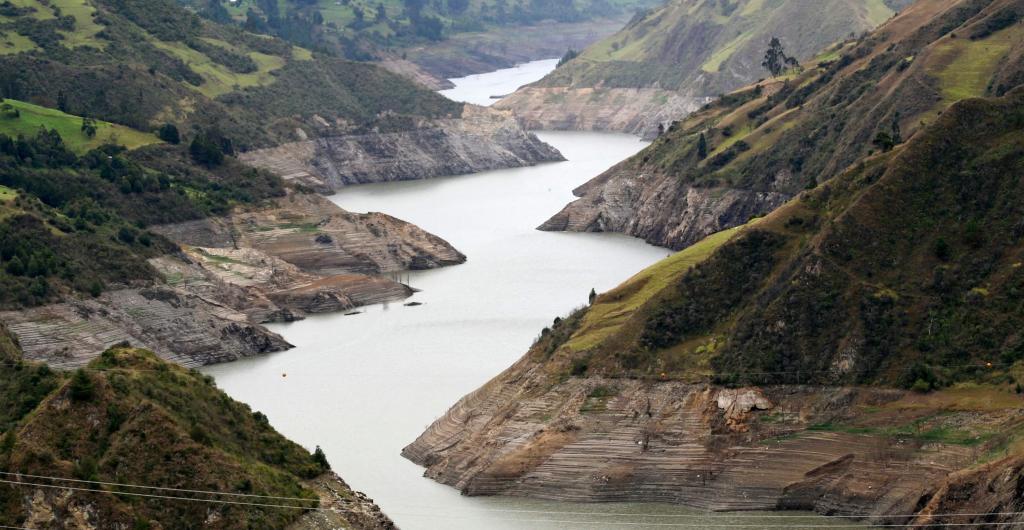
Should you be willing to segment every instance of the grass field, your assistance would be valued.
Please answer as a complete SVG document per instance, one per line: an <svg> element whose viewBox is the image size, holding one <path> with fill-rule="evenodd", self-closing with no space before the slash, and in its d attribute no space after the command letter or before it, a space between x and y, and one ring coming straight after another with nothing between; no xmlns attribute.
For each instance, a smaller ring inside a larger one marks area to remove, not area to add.
<svg viewBox="0 0 1024 530"><path fill-rule="evenodd" d="M77 153L82 153L106 143L115 143L131 149L159 142L158 138L152 134L141 132L130 128L101 121L96 122L97 132L93 138L87 137L81 130L82 118L53 109L14 100L2 100L19 111L20 117L0 117L0 132L13 137L19 134L28 136L33 135L42 127L49 129L56 129L61 135L68 148Z"/></svg>
<svg viewBox="0 0 1024 530"><path fill-rule="evenodd" d="M737 227L716 233L693 245L661 261L642 271L611 291L599 297L584 318L579 330L567 343L568 347L575 351L590 349L618 331L640 307L681 277L688 270L704 260L722 245L731 239L742 227Z"/></svg>
<svg viewBox="0 0 1024 530"><path fill-rule="evenodd" d="M0 203L4 203L12 201L13 199L17 197L17 192L12 189L2 185L0 185Z"/></svg>
<svg viewBox="0 0 1024 530"><path fill-rule="evenodd" d="M203 78L205 82L200 86L194 88L208 97L213 98L233 91L237 88L268 85L276 80L271 72L285 66L285 60L281 57L254 52L247 53L258 64L258 71L245 74L233 72L228 68L215 62L207 56L179 42L168 42L160 41L154 38L150 42L155 46L174 55L184 62ZM230 48L230 44L215 40L215 44Z"/></svg>
<svg viewBox="0 0 1024 530"><path fill-rule="evenodd" d="M19 7L29 7L35 10L31 16L41 20L45 20L55 18L55 8L59 9L63 16L72 16L75 20L75 27L73 31L58 31L64 37L63 45L70 47L86 45L97 47L104 47L106 43L95 37L104 28L93 20L96 9L85 0L49 0L48 5L38 0L14 0L13 4ZM18 36L28 42L28 47L22 42L20 47L7 46L5 52L4 37L0 33L0 54L28 51L36 47L31 41L24 37ZM15 32L9 31L5 40L18 43L10 37ZM0 21L5 19L1 16Z"/></svg>
<svg viewBox="0 0 1024 530"><path fill-rule="evenodd" d="M935 74L939 81L943 97L942 108L962 99L984 95L988 81L1002 59L1024 32L1018 23L981 40L972 40L965 38L946 38L937 46L935 55L940 66L936 69Z"/></svg>
<svg viewBox="0 0 1024 530"><path fill-rule="evenodd" d="M29 39L12 31L4 32L0 30L0 55L4 55L20 53L30 51L38 47Z"/></svg>

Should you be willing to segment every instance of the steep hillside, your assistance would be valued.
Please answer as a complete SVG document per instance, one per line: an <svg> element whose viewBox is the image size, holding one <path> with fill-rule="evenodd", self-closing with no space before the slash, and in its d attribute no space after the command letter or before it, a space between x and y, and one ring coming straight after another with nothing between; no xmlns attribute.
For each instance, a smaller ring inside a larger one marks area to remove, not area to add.
<svg viewBox="0 0 1024 530"><path fill-rule="evenodd" d="M277 434L263 416L218 391L210 378L162 362L146 351L123 347L107 350L99 360L71 375L54 373L43 366L22 361L9 336L0 328L0 358L6 367L0 373L0 429L3 433L0 454L0 525L89 530L104 528L286 528L373 528L394 527L366 497L352 491L333 473L320 451L314 454ZM318 515L308 509L318 510L332 519L326 526Z"/></svg>
<svg viewBox="0 0 1024 530"><path fill-rule="evenodd" d="M348 61L329 54L315 53L280 39L253 33L231 23L222 24L203 18L173 0L63 0L51 3L31 0L0 8L0 38L14 39L0 58L0 96L120 124L142 131L154 131L166 123L174 124L188 140L200 132L213 131L231 141L232 148L242 151L314 137L396 132L431 126L432 119L459 119L465 107L373 64ZM502 138L479 133L470 138L477 143L501 145L515 152L519 145L505 144ZM529 153L547 147L534 137L525 137ZM534 162L526 156L490 162L496 165ZM548 147L547 156L558 159Z"/></svg>
<svg viewBox="0 0 1024 530"><path fill-rule="evenodd" d="M1024 29L1019 20L1024 4L1015 0L920 0L865 37L837 45L801 74L762 82L724 96L683 121L675 123L647 149L574 191L580 198L544 224L542 230L619 231L676 249L685 247L712 233L745 223L749 218L771 211L802 190L828 180L870 153L890 149L935 121L953 102L971 96L1001 95L1024 80Z"/></svg>
<svg viewBox="0 0 1024 530"><path fill-rule="evenodd" d="M675 502L715 510L798 508L867 519L876 524L1023 523L1019 472L1024 453L1022 305L1024 246L1024 89L1000 97L957 102L904 144L867 158L829 182L804 192L767 216L703 240L643 272L544 331L526 356L490 383L463 399L405 450L404 455L428 467L427 475L471 494L507 494L571 500ZM953 518L943 513L988 514Z"/></svg>
<svg viewBox="0 0 1024 530"><path fill-rule="evenodd" d="M879 26L907 1L877 0L730 0L726 1L673 0L658 8L638 14L620 32L591 46L540 81L522 89L497 104L498 108L511 109L524 118L531 128L605 130L642 134L655 132L658 124L681 118L704 104L708 99L770 75L760 66L771 39L778 36L789 56L813 63L813 57L828 45Z"/></svg>

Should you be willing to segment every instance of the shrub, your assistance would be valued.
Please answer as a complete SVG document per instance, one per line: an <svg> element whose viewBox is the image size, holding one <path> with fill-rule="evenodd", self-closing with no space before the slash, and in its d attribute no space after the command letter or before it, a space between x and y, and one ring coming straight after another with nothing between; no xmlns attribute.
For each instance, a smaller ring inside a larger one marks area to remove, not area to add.
<svg viewBox="0 0 1024 530"><path fill-rule="evenodd" d="M933 387L928 382L923 379L917 379L911 387L912 391L920 393L926 393L930 391Z"/></svg>
<svg viewBox="0 0 1024 530"><path fill-rule="evenodd" d="M83 402L91 400L94 396L95 386L93 381L86 371L82 369L77 369L73 376L70 384L69 395L73 401Z"/></svg>

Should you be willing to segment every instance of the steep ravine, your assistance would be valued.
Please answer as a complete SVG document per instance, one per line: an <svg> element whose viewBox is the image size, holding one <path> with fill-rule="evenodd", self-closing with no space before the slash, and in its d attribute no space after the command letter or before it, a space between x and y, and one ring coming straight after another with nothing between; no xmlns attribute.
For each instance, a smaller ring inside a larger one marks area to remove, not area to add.
<svg viewBox="0 0 1024 530"><path fill-rule="evenodd" d="M421 179L472 173L488 170L527 166L539 163L564 160L560 153L524 129L511 113L466 104L461 118L423 121L398 132L379 132L355 134L325 134L320 137L244 153L239 157L243 162L269 170L289 181L297 182L325 192L347 185Z"/></svg>

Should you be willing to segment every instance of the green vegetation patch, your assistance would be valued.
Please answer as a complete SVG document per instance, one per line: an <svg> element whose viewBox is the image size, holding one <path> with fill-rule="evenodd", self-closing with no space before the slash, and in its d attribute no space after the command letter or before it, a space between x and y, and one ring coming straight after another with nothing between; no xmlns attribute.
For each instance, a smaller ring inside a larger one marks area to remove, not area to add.
<svg viewBox="0 0 1024 530"><path fill-rule="evenodd" d="M936 48L936 62L942 65L932 73L939 79L941 91L944 99L940 106L945 107L956 101L971 97L978 97L985 94L989 81L1003 58L1024 33L1024 28L1017 24L1012 27L1001 30L983 39L974 40L961 37L955 38L946 37Z"/></svg>
<svg viewBox="0 0 1024 530"><path fill-rule="evenodd" d="M83 118L53 109L15 100L7 99L0 101L0 105L9 105L15 112L0 112L0 133L13 137L20 135L28 137L34 136L40 129L55 130L60 134L69 149L80 154L104 144L118 144L132 149L161 142L155 135L138 131L131 128L102 121L95 121L95 134L91 137L82 130Z"/></svg>
<svg viewBox="0 0 1024 530"><path fill-rule="evenodd" d="M13 31L0 31L0 55L16 54L37 49L37 45L32 40Z"/></svg>
<svg viewBox="0 0 1024 530"><path fill-rule="evenodd" d="M709 257L712 253L733 237L741 228L740 227L719 232L657 263L635 275L624 283L613 290L599 296L584 317L579 329L568 342L566 346L575 351L579 351L591 349L599 345L607 338L617 333L636 311L655 296L677 281L686 272Z"/></svg>

